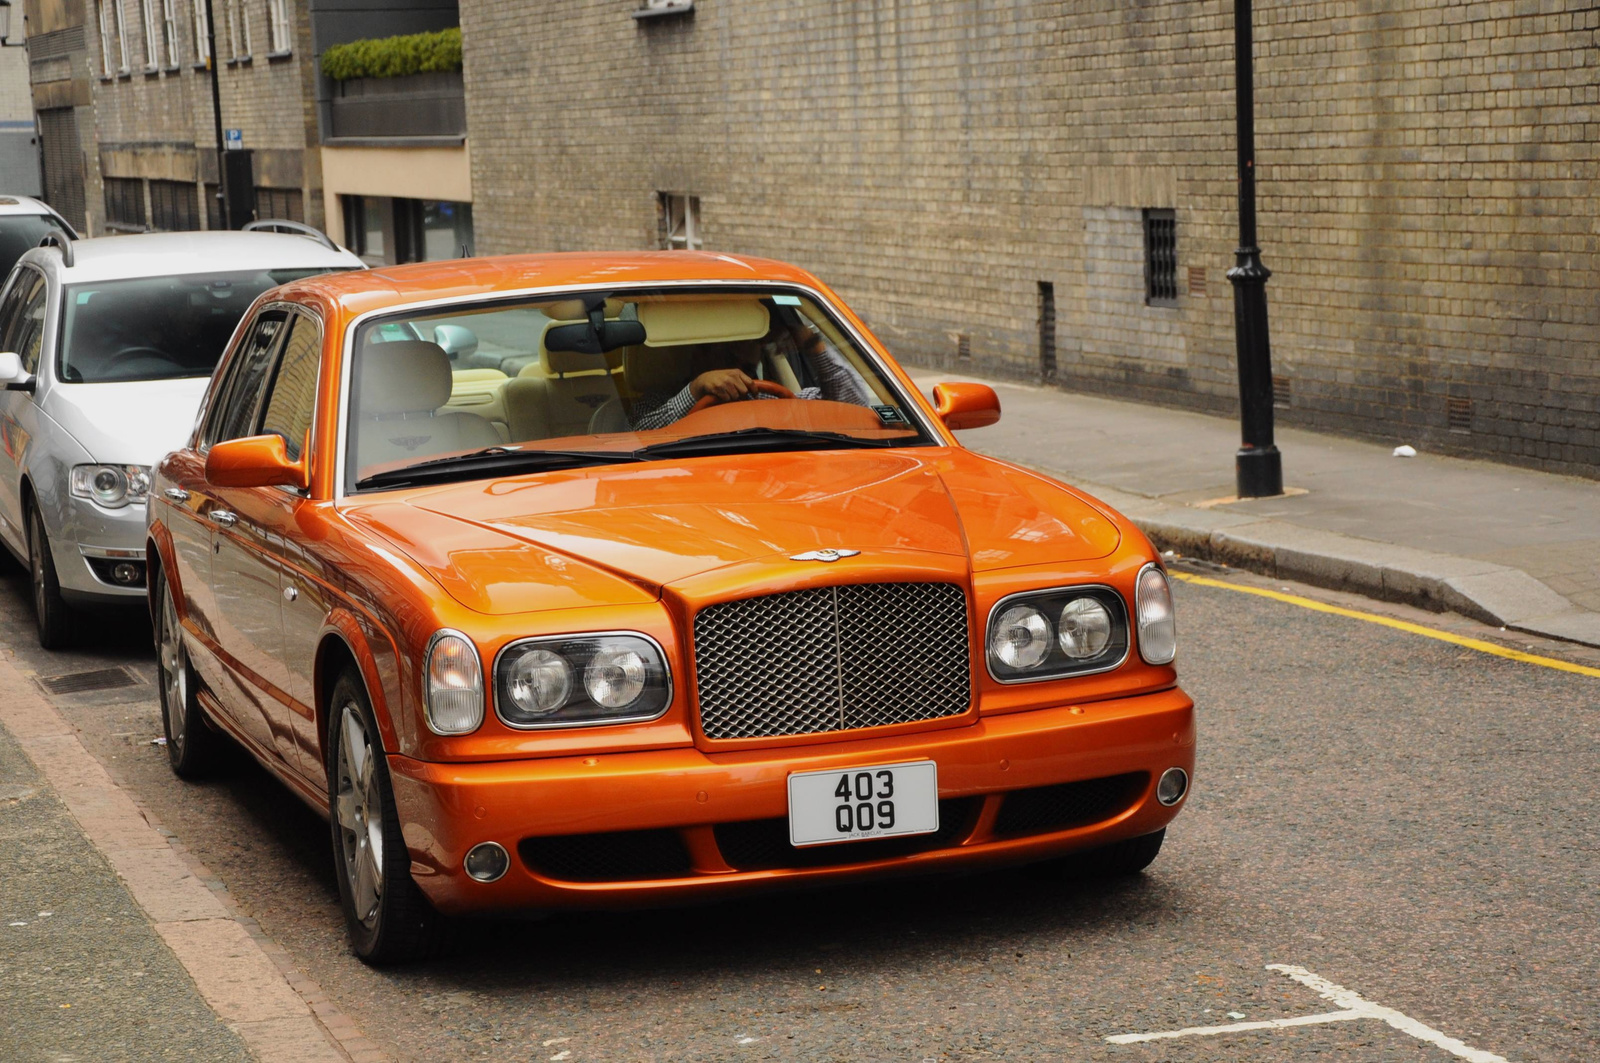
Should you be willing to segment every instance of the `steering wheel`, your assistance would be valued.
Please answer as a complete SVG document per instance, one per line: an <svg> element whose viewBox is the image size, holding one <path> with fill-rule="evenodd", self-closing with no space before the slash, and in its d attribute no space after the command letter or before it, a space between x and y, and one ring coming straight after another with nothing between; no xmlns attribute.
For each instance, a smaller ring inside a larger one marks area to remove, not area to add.
<svg viewBox="0 0 1600 1063"><path fill-rule="evenodd" d="M150 346L136 345L123 348L115 352L105 361L103 368L108 370L120 362L132 360L139 357L153 357L170 365L179 365L168 353Z"/></svg>
<svg viewBox="0 0 1600 1063"><path fill-rule="evenodd" d="M763 393L777 398L794 399L798 397L794 392L781 384L766 380L754 379L750 381L750 393ZM717 397L709 394L699 399L688 413L696 413L720 402Z"/></svg>

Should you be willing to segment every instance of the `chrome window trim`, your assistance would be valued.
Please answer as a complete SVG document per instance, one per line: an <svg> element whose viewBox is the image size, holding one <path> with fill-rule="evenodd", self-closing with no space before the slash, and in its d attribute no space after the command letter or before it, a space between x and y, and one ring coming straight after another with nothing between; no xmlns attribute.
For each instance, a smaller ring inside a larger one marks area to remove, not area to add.
<svg viewBox="0 0 1600 1063"><path fill-rule="evenodd" d="M478 722L470 729L458 731L441 731L434 726L430 700L428 674L431 664L431 655L436 644L445 637L453 636L465 642L472 650L481 680L483 675L482 657L475 640L459 630L448 628L440 628L429 638L423 657L420 681L424 723L433 734L443 737L460 737L480 730L487 717L487 713L482 713ZM487 691L480 691L481 695L487 700Z"/></svg>
<svg viewBox="0 0 1600 1063"><path fill-rule="evenodd" d="M1107 584L1066 585L1020 591L1004 596L991 607L983 631L982 651L986 672L993 681L1004 685L1012 685L1070 679L1100 674L1119 668L1129 660L1133 648L1135 619L1124 596L1115 588ZM1020 599L1065 593L1103 591L1113 594L1122 605L1127 636L1122 656L1113 663L1088 669L1042 674L1038 676L1003 678L995 674L991 666L989 651L989 639L993 624L1000 611L1009 604Z"/></svg>
<svg viewBox="0 0 1600 1063"><path fill-rule="evenodd" d="M221 370L230 367L238 343L263 313L272 310L307 313L317 321L319 333L325 341L326 325L320 312L306 304L285 300L273 300L267 303L247 309L238 322L212 374L212 381L202 398L190 437L196 452L203 455L209 453L209 445L204 445L203 433L205 421L221 384ZM317 402L320 406L320 389L324 365L319 357ZM313 425L317 410L313 412Z"/></svg>
<svg viewBox="0 0 1600 1063"><path fill-rule="evenodd" d="M469 303L510 302L541 296L598 291L619 292L638 290L735 288L740 289L771 289L778 292L801 292L834 316L835 322L869 360L915 420L916 427L937 443L942 437L942 426L935 427L917 402L909 402L897 374L889 370L873 345L838 311L840 307L818 290L803 283L754 279L750 280L697 280L549 285L484 294L459 295L377 308L360 314L346 323L341 356L337 437L335 443L335 483L332 501L341 502L354 492L347 491L345 469L349 439L348 422L354 336L370 318L433 310Z"/></svg>
<svg viewBox="0 0 1600 1063"><path fill-rule="evenodd" d="M508 642L496 652L490 673L491 687L490 692L496 718L506 727L519 731L561 730L585 727L589 728L654 721L661 718L670 710L676 693L671 668L671 662L660 642L645 632L634 630L605 630L601 631L584 631L519 638ZM666 677L666 700L661 710L653 714L593 721L568 721L551 723L525 724L514 723L506 719L500 711L498 695L498 676L503 656L512 649L533 644L600 638L606 636L626 636L639 638L650 643L659 654Z"/></svg>

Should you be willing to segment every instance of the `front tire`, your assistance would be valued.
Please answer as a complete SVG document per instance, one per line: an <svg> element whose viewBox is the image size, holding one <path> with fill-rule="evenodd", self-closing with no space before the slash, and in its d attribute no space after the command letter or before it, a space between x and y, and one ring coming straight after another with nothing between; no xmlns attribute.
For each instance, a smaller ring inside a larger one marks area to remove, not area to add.
<svg viewBox="0 0 1600 1063"><path fill-rule="evenodd" d="M167 752L172 770L181 778L194 779L210 773L220 760L222 738L206 718L197 696L197 678L188 661L173 593L163 571L158 568L154 588L158 613L155 631L160 695Z"/></svg>
<svg viewBox="0 0 1600 1063"><path fill-rule="evenodd" d="M328 769L331 838L341 899L353 953L366 964L377 965L421 958L438 953L445 944L446 922L421 893L410 874L410 858L400 828L381 739L363 681L353 669L346 670L335 683L330 697Z"/></svg>
<svg viewBox="0 0 1600 1063"><path fill-rule="evenodd" d="M34 505L29 512L29 549L37 634L40 647L49 650L65 649L71 644L75 619L71 609L62 597L56 569L43 521L38 508Z"/></svg>

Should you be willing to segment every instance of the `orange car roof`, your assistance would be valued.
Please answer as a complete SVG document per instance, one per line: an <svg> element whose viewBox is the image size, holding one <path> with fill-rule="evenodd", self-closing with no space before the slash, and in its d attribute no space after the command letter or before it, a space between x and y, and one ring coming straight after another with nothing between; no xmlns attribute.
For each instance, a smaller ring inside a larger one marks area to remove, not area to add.
<svg viewBox="0 0 1600 1063"><path fill-rule="evenodd" d="M286 284L280 290L281 297L321 299L355 314L421 301L535 288L615 283L620 285L668 281L776 281L816 286L818 282L809 272L776 260L694 251L637 251L597 253L559 253L497 256L403 265L320 275Z"/></svg>

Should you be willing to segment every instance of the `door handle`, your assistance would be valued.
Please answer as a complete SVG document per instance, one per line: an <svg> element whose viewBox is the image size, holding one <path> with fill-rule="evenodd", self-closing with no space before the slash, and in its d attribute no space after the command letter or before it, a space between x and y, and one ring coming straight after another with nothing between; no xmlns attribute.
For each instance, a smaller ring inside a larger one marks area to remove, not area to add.
<svg viewBox="0 0 1600 1063"><path fill-rule="evenodd" d="M168 487L163 493L165 497L174 502L179 503L186 502L190 496L189 492L181 488L173 487Z"/></svg>
<svg viewBox="0 0 1600 1063"><path fill-rule="evenodd" d="M220 527L231 528L238 523L238 516L231 511L215 509L208 512L208 518Z"/></svg>
<svg viewBox="0 0 1600 1063"><path fill-rule="evenodd" d="M296 601L298 597L298 591L294 586L289 586L284 588L282 593L285 600L291 603Z"/></svg>

